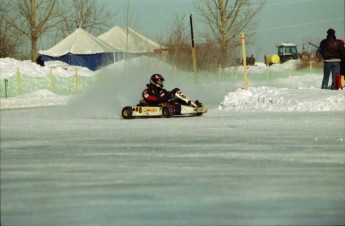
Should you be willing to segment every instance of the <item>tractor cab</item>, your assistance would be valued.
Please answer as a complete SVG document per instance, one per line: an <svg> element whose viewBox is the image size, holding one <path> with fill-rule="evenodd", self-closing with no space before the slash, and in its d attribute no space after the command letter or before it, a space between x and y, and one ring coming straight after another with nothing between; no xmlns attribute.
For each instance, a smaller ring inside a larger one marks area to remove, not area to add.
<svg viewBox="0 0 345 226"><path fill-rule="evenodd" d="M282 43L277 46L278 50L278 55L280 58L280 62L283 63L289 60L294 59L298 59L298 56L297 45L292 43Z"/></svg>

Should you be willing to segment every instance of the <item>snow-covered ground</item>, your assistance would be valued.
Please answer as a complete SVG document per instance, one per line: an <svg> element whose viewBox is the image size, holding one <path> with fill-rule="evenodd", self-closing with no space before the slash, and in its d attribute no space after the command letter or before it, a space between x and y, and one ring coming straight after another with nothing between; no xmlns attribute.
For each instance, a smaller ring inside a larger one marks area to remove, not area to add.
<svg viewBox="0 0 345 226"><path fill-rule="evenodd" d="M88 94L77 96L61 96L46 90L40 90L17 97L1 98L1 225L328 225L337 225L345 223L345 100L344 91L320 90L322 75L317 73L301 73L286 65L276 65L271 69L269 79L259 79L260 74L267 70L263 64L249 68L249 91L244 90L241 77L232 75L242 68L227 68L223 74L197 74L183 73L159 62L143 63L133 60L124 65L120 63L108 66L101 72L105 75ZM178 87L190 97L201 101L209 108L209 112L201 117L185 118L122 120L120 114L122 107L136 104L152 73L162 73L165 77L165 88L170 89Z"/></svg>

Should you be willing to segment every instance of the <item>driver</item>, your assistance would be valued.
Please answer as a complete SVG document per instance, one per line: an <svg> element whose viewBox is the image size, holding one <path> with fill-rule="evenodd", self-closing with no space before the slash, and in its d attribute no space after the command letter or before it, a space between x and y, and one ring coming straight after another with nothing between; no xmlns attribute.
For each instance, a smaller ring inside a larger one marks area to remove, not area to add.
<svg viewBox="0 0 345 226"><path fill-rule="evenodd" d="M170 92L169 92L163 88L164 84L163 85L164 80L163 76L159 74L153 74L150 79L150 84L146 84L147 88L142 92L142 95L146 103L150 105L157 105L163 103L165 103L172 99L173 99L174 95L180 89L176 88L174 89Z"/></svg>

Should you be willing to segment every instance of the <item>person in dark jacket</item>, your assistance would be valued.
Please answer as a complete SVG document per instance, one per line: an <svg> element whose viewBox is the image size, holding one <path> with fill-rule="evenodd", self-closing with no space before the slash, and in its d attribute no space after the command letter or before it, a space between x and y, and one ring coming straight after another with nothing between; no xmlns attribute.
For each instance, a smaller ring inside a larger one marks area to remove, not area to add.
<svg viewBox="0 0 345 226"><path fill-rule="evenodd" d="M164 80L163 76L159 74L153 74L150 79L150 84L146 84L147 88L142 92L142 96L147 104L152 105L156 105L167 102L173 98L175 93L180 89L176 88L174 89L170 92L169 92L163 88L164 84L163 85Z"/></svg>
<svg viewBox="0 0 345 226"><path fill-rule="evenodd" d="M327 34L327 38L321 41L320 46L320 52L324 60L324 76L322 82L321 88L323 89L327 89L328 87L329 78L331 71L332 73L332 89L336 78L336 76L340 74L340 66L341 60L345 55L345 47L336 38L334 29L328 29Z"/></svg>

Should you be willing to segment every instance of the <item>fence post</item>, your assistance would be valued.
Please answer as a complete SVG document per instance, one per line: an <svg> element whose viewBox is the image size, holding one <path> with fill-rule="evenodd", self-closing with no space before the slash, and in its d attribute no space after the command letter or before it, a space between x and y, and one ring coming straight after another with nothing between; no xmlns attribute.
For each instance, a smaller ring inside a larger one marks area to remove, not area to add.
<svg viewBox="0 0 345 226"><path fill-rule="evenodd" d="M76 68L76 72L75 76L76 80L76 95L78 95L78 68Z"/></svg>
<svg viewBox="0 0 345 226"><path fill-rule="evenodd" d="M51 87L51 92L54 93L54 80L52 72L52 68L50 68L50 73Z"/></svg>
<svg viewBox="0 0 345 226"><path fill-rule="evenodd" d="M177 67L175 63L174 68L174 78L176 78L177 72Z"/></svg>
<svg viewBox="0 0 345 226"><path fill-rule="evenodd" d="M218 75L219 77L222 72L222 67L220 63L218 66Z"/></svg>
<svg viewBox="0 0 345 226"><path fill-rule="evenodd" d="M242 44L242 53L243 61L244 73L243 77L244 75L244 86L245 90L248 90L248 86L247 73L246 60L246 56L245 41L245 36L243 32L241 36Z"/></svg>
<svg viewBox="0 0 345 226"><path fill-rule="evenodd" d="M4 80L5 90L5 96L7 99L8 95L8 80L6 79Z"/></svg>
<svg viewBox="0 0 345 226"><path fill-rule="evenodd" d="M21 81L19 67L17 67L17 86L18 96L22 95L21 94Z"/></svg>
<svg viewBox="0 0 345 226"><path fill-rule="evenodd" d="M267 63L266 70L266 80L268 80L270 76L270 68Z"/></svg>
<svg viewBox="0 0 345 226"><path fill-rule="evenodd" d="M312 73L313 66L312 68L313 61L310 61L310 67L309 65L310 69L310 73Z"/></svg>

